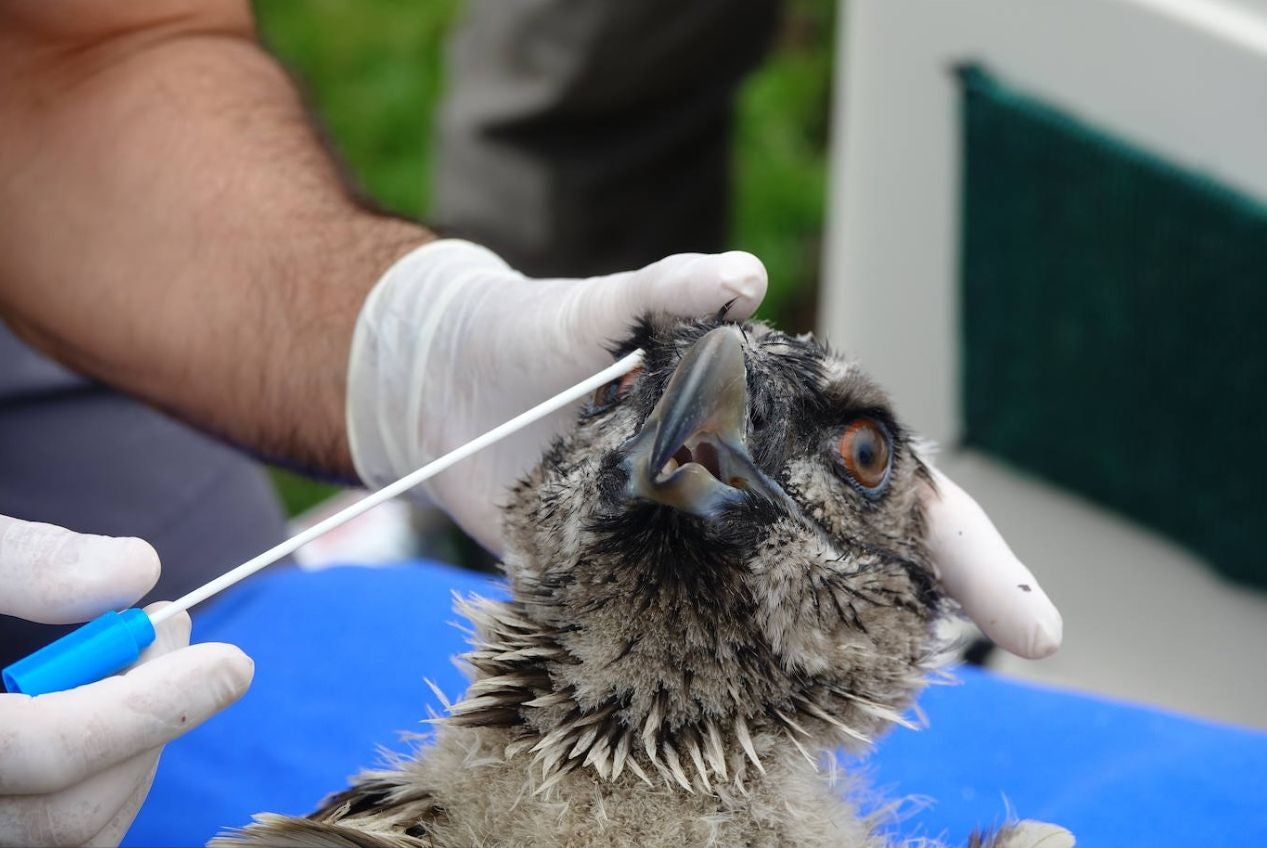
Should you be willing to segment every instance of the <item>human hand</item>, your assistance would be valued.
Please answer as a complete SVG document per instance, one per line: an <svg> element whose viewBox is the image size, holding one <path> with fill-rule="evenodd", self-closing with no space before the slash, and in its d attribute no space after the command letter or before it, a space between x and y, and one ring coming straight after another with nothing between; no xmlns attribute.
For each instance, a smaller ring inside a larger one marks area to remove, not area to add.
<svg viewBox="0 0 1267 848"><path fill-rule="evenodd" d="M116 845L131 824L150 787L161 747L238 699L250 683L254 665L238 648L221 644L189 645L190 618L183 612L157 626L156 638L127 673L68 691L38 696L0 693L0 845ZM25 522L0 515L0 612L47 624L81 623L107 610L128 607L153 586L159 575L159 561L152 547L138 539L80 535L53 525Z"/></svg>
<svg viewBox="0 0 1267 848"><path fill-rule="evenodd" d="M752 315L768 287L766 270L757 258L744 252L674 255L636 271L583 280L534 280L516 272L493 252L465 241L444 240L421 246L396 263L379 282L361 309L350 358L347 405L348 437L357 472L368 485L380 488L611 364L610 342L626 334L637 318L650 312L686 317L713 316L729 303L728 316L739 321ZM940 474L938 487L926 494L933 562L946 589L998 645L1021 656L1036 658L1053 653L1061 639L1060 615L972 498ZM563 409L464 461L460 472L440 475L426 484L429 494L469 533L494 553L502 549L500 507L510 486L527 472L552 439L570 426L574 412Z"/></svg>
<svg viewBox="0 0 1267 848"><path fill-rule="evenodd" d="M368 485L380 487L446 453L611 364L610 344L629 333L635 320L650 311L685 317L715 315L729 302L729 317L747 319L763 299L767 284L765 268L752 254L676 254L639 270L600 278L543 280L526 278L489 250L465 241L444 240L427 244L399 260L378 283L361 310L353 342L348 377L348 438L357 472ZM427 492L475 539L496 554L502 550L500 507L510 486L531 469L553 437L569 429L576 410L566 408L489 447L463 463L461 469L426 482Z"/></svg>
<svg viewBox="0 0 1267 848"><path fill-rule="evenodd" d="M1051 655L1059 648L1063 633L1062 617L1029 569L1020 562L983 510L972 497L940 471L933 469L935 489L926 489L923 496L928 522L928 544L935 571L947 593L961 605L967 615L999 646L1018 656L1030 659L1039 659Z"/></svg>

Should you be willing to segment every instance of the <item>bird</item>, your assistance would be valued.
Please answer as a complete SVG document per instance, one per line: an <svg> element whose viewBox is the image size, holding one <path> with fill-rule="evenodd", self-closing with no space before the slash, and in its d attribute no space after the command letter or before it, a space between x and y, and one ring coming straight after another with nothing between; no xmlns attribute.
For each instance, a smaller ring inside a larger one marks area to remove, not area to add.
<svg viewBox="0 0 1267 848"><path fill-rule="evenodd" d="M906 724L913 699L948 656L936 624L953 610L930 563L921 490L936 487L923 442L899 421L884 390L853 362L807 335L790 335L758 321L729 322L723 313L706 320L643 316L611 353L645 352L641 367L599 389L533 469L510 490L504 514L509 599L462 598L457 609L473 624L469 689L434 721L433 735L416 753L362 774L305 818L266 814L210 843L221 848L255 845L355 848L769 846L872 848L890 844L873 817L861 815L827 765L838 748L861 751L891 725ZM1051 824L1019 822L971 838L974 847L1072 846L1068 832Z"/></svg>

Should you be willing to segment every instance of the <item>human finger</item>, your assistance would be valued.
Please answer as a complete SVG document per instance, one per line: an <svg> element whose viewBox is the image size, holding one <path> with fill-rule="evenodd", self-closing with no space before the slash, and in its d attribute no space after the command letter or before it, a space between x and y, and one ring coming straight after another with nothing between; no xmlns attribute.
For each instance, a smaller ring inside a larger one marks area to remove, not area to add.
<svg viewBox="0 0 1267 848"><path fill-rule="evenodd" d="M621 316L623 320L649 313L665 313L681 317L711 317L728 304L727 317L733 320L744 320L754 313L764 298L768 285L768 274L762 262L755 255L741 251L729 251L716 254L678 254L667 257L637 271L615 275L609 282L620 280L621 285L604 285L604 293L619 298L621 302L613 304L609 314Z"/></svg>
<svg viewBox="0 0 1267 848"><path fill-rule="evenodd" d="M85 842L85 846L108 848L119 845L135 818L150 791L157 769L158 752L156 752L155 760L148 772L134 790L132 794L118 809L111 820L96 834Z"/></svg>
<svg viewBox="0 0 1267 848"><path fill-rule="evenodd" d="M65 624L85 621L107 610L128 607L157 583L160 568L159 559L153 548L142 539L81 534L53 525L0 516L0 613L46 624Z"/></svg>
<svg viewBox="0 0 1267 848"><path fill-rule="evenodd" d="M49 794L11 795L0 799L0 844L78 845L91 844L117 844L130 824L146 795L154 773L160 749L155 748L140 753L62 790ZM157 626L155 639L142 654L135 665L149 662L187 646L191 634L188 614L182 613L166 620ZM169 605L166 601L147 606L145 612L151 613Z"/></svg>
<svg viewBox="0 0 1267 848"><path fill-rule="evenodd" d="M87 843L117 819L119 814L134 801L138 793L147 790L159 753L158 748L139 753L113 767L91 775L75 785L51 794L10 795L0 798L0 845L78 846ZM140 802L132 810L133 817Z"/></svg>
<svg viewBox="0 0 1267 848"><path fill-rule="evenodd" d="M158 747L198 725L243 695L253 675L253 662L235 646L211 643L186 647L135 667L125 674L67 691L34 697L15 695L0 696L0 728L20 728L20 732L0 733L0 794L39 794L59 791L143 751Z"/></svg>
<svg viewBox="0 0 1267 848"><path fill-rule="evenodd" d="M1048 656L1058 649L1062 639L1063 625L1060 614L1030 571L1014 554L979 504L961 488L942 473L933 469L935 488L925 490L925 505L928 518L930 554L946 592L960 603L967 615L999 646L1021 657L1036 659Z"/></svg>

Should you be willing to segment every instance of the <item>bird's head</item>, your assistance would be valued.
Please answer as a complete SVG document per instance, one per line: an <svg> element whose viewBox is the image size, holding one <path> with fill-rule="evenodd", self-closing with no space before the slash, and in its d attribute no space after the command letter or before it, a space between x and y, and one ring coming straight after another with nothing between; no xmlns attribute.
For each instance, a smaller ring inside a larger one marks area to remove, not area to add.
<svg viewBox="0 0 1267 848"><path fill-rule="evenodd" d="M708 776L734 775L784 739L813 748L860 741L893 719L917 688L934 645L931 629L940 598L926 554L920 492L932 480L882 391L853 364L806 337L790 337L763 324L653 319L643 321L617 353L643 348L644 366L596 392L576 423L513 493L508 515L508 569L514 601L468 608L482 633L471 660L483 675L455 712L477 723L521 724L549 768L582 761L613 769L618 758L656 766L685 786ZM740 763L712 762L740 750Z"/></svg>

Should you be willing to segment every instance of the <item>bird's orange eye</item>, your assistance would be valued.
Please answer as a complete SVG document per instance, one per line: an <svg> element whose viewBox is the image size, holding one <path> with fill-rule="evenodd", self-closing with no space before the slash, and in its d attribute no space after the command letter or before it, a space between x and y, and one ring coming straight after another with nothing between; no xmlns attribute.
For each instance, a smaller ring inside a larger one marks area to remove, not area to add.
<svg viewBox="0 0 1267 848"><path fill-rule="evenodd" d="M610 405L626 397L643 371L643 367L639 366L595 391L592 401L595 408L602 408Z"/></svg>
<svg viewBox="0 0 1267 848"><path fill-rule="evenodd" d="M861 488L869 493L876 493L888 479L891 462L890 440L886 429L875 420L863 417L850 422L846 427L839 441L839 452L847 473Z"/></svg>

